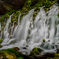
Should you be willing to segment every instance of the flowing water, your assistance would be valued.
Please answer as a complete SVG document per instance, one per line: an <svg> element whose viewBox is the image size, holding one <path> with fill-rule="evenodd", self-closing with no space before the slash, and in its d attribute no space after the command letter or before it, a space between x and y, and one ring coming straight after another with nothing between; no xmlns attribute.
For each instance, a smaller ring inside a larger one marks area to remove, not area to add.
<svg viewBox="0 0 59 59"><path fill-rule="evenodd" d="M56 52L56 49L59 48L59 43L58 45L59 41L59 17L57 16L59 12L59 7L55 5L53 5L50 9L49 11L45 12L46 11L42 8L44 7L40 8L40 13L39 11L34 21L33 20L33 15L34 9L30 10L28 14L24 16L23 17L21 21L22 22L19 22L20 18L21 15L19 14L18 20L18 24L13 31L13 27L11 28L12 38L10 38L8 30L9 24L11 20L11 15L9 18L6 24L4 31L4 39L2 43L0 43L4 46L0 49L5 49L15 47L19 47L21 52L26 53L26 52L29 53L29 51L30 51L35 47L41 48L42 49L46 52ZM25 51L23 48L22 50L22 47L26 47ZM45 42L43 42L43 39L45 39Z"/></svg>
<svg viewBox="0 0 59 59"><path fill-rule="evenodd" d="M1 22L0 24L0 40L2 37L1 33L2 35L1 28Z"/></svg>

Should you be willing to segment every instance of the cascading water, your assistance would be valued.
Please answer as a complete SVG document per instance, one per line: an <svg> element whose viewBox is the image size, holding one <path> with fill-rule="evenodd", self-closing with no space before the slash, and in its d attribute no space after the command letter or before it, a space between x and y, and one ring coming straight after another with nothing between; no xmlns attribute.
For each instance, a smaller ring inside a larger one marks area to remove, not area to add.
<svg viewBox="0 0 59 59"><path fill-rule="evenodd" d="M23 17L20 24L19 23L20 14L18 20L18 24L15 28L13 32L13 38L11 39L7 36L9 35L8 30L9 23L11 19L11 16L10 16L8 21L5 27L5 31L4 34L5 38L2 43L2 44L6 43L4 44L8 43L10 45L4 46L0 49L3 49L15 47L20 47L18 48L22 47L26 47L28 49L24 51L27 52L25 51L29 51L31 50L35 47L38 47L44 50L45 51L49 50L47 51L51 52L49 51L55 51L56 47L56 44L58 47L59 39L59 22L58 24L59 20L59 19L57 15L58 15L59 11L59 10L58 6L55 5L51 7L51 9L47 12L45 12L43 8L40 8L40 11L37 15L34 21L33 20L33 15L34 9L33 9L30 11L29 12L27 15L23 16ZM45 41L47 42L43 42L43 39L47 40ZM20 50L24 52L23 49L20 49Z"/></svg>
<svg viewBox="0 0 59 59"><path fill-rule="evenodd" d="M1 27L1 22L0 24L0 40L2 36Z"/></svg>
<svg viewBox="0 0 59 59"><path fill-rule="evenodd" d="M11 22L11 18L12 14L7 21L6 25L4 29L4 39L2 43L2 45L6 44L8 42L9 38L9 30L8 32L9 23Z"/></svg>

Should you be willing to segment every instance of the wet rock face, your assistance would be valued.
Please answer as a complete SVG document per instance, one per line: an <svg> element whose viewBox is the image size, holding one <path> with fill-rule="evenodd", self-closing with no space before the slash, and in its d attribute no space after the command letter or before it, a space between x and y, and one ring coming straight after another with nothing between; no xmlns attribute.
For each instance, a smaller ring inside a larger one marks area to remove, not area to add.
<svg viewBox="0 0 59 59"><path fill-rule="evenodd" d="M0 0L0 15L2 15L10 11L12 11L13 7L13 6L5 2L1 2Z"/></svg>
<svg viewBox="0 0 59 59"><path fill-rule="evenodd" d="M27 0L1 0L10 4L11 4L19 6L19 5L23 5Z"/></svg>
<svg viewBox="0 0 59 59"><path fill-rule="evenodd" d="M0 15L3 14L7 13L8 12L13 10L17 10L23 7L24 3L28 0L0 0Z"/></svg>
<svg viewBox="0 0 59 59"><path fill-rule="evenodd" d="M0 2L0 14L3 14L7 12L7 11L4 7L2 2Z"/></svg>
<svg viewBox="0 0 59 59"><path fill-rule="evenodd" d="M58 0L58 4L59 4L59 0Z"/></svg>

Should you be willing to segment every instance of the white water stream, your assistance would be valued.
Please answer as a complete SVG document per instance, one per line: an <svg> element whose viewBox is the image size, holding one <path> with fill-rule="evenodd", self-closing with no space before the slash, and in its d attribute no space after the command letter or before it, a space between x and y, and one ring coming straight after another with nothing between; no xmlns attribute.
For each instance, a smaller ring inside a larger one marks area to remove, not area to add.
<svg viewBox="0 0 59 59"><path fill-rule="evenodd" d="M45 12L43 8L40 8L40 13L39 11L36 17L34 23L33 20L33 15L34 9L30 10L28 14L24 16L23 17L20 24L20 21L19 23L20 18L20 14L18 20L18 24L15 28L14 31L11 29L13 32L13 38L10 39L8 29L9 23L11 20L11 15L9 18L7 23L6 24L4 33L4 37L5 37L2 43L0 44L5 45L6 45L7 46L4 46L0 49L5 49L15 47L20 47L18 48L22 47L26 47L28 49L24 51L30 53L28 51L32 50L34 47L38 47L42 49L46 52L47 51L52 52L50 51L55 52L56 48L59 48L59 44L58 45L59 41L59 19L57 15L58 15L59 11L59 10L58 6L55 5L50 8L52 9L47 12ZM43 39L47 40L45 41L47 42L43 42ZM24 52L23 49L20 49L20 50ZM8 45L5 44L10 44ZM58 47L56 47L57 45Z"/></svg>

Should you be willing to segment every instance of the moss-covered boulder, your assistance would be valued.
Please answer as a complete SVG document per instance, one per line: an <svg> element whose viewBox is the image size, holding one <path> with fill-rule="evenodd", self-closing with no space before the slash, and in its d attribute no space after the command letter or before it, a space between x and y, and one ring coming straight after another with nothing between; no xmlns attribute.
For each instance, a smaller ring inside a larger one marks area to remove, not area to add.
<svg viewBox="0 0 59 59"><path fill-rule="evenodd" d="M36 48L36 46L30 53L30 55L38 55L44 50L39 49L41 48Z"/></svg>
<svg viewBox="0 0 59 59"><path fill-rule="evenodd" d="M0 51L0 59L17 59L16 55L14 53L6 51Z"/></svg>
<svg viewBox="0 0 59 59"><path fill-rule="evenodd" d="M0 39L0 43L2 43L3 39L4 38Z"/></svg>
<svg viewBox="0 0 59 59"><path fill-rule="evenodd" d="M0 45L0 48L4 46Z"/></svg>
<svg viewBox="0 0 59 59"><path fill-rule="evenodd" d="M15 48L12 48L0 50L0 59L23 59L23 54L17 50L19 50L19 48L17 47L13 47Z"/></svg>
<svg viewBox="0 0 59 59"><path fill-rule="evenodd" d="M43 39L43 42L45 42L45 39Z"/></svg>

